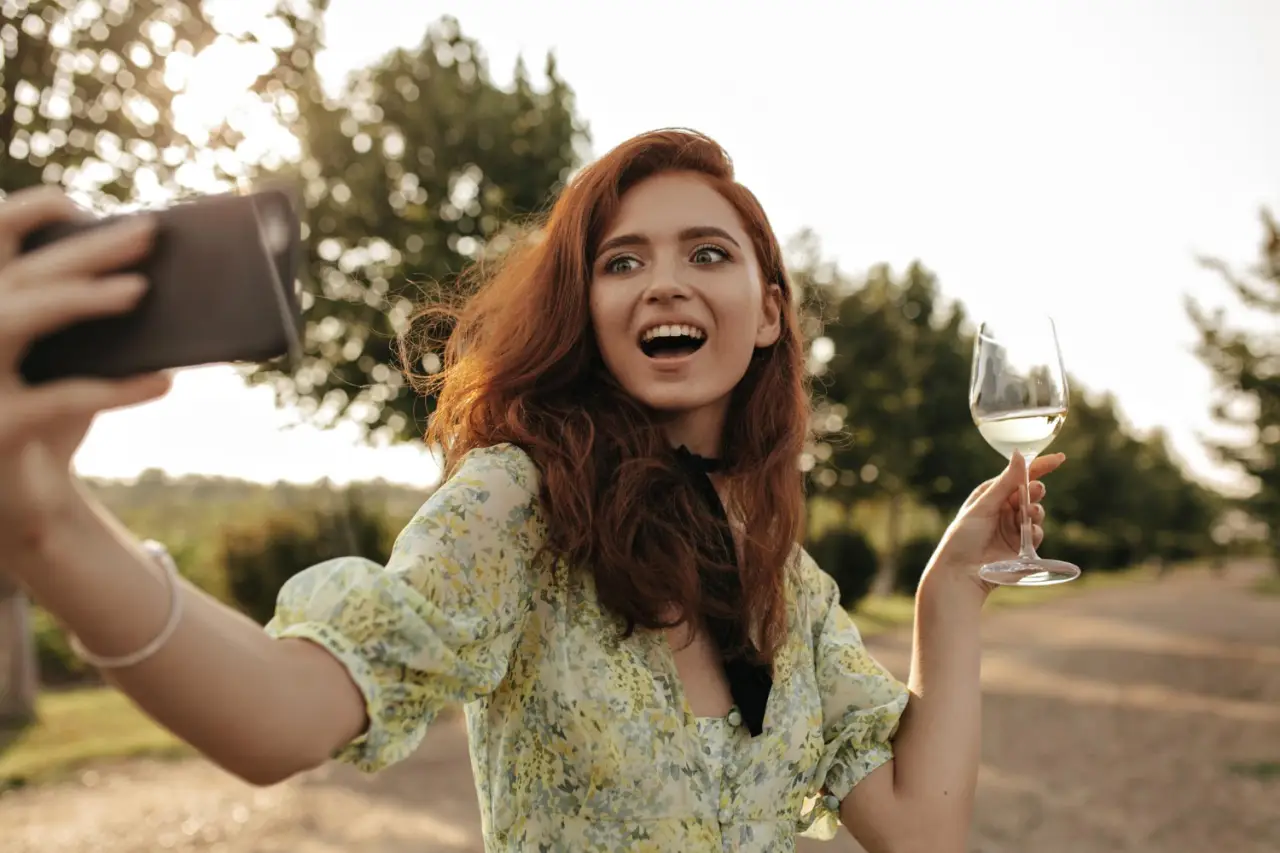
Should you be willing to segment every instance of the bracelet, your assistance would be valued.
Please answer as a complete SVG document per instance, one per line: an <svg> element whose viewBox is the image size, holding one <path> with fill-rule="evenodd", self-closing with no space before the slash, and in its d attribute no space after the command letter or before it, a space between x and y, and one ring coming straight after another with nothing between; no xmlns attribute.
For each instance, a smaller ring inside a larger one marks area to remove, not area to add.
<svg viewBox="0 0 1280 853"><path fill-rule="evenodd" d="M140 649L127 655L110 657L99 656L86 649L75 635L69 636L69 644L73 652L85 662L99 669L118 669L134 666L153 656L172 636L176 630L182 615L182 596L177 567L165 546L153 540L147 540L141 543L141 547L160 564L169 593L169 615L166 623L154 639Z"/></svg>

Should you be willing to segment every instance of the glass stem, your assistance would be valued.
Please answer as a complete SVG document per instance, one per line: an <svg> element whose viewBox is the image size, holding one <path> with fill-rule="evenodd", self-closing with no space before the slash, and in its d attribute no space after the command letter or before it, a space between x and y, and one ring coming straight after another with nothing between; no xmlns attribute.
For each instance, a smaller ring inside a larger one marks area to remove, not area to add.
<svg viewBox="0 0 1280 853"><path fill-rule="evenodd" d="M1021 503L1020 546L1019 557L1037 559L1038 557L1033 544L1033 527L1031 515L1031 504L1029 496L1030 475L1029 470L1035 455L1023 454L1024 462L1024 481L1020 489Z"/></svg>

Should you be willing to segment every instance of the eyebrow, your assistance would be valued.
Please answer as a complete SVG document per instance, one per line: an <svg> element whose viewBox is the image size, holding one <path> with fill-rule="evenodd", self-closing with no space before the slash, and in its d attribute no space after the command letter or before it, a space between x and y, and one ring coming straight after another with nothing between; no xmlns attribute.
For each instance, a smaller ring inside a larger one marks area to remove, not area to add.
<svg viewBox="0 0 1280 853"><path fill-rule="evenodd" d="M739 243L727 231L715 226L693 226L679 231L678 237L680 242L686 242L690 240L702 238L715 237L723 239L740 249ZM610 251L618 248L650 245L651 241L645 236L633 233L615 236L603 242L596 252L598 257Z"/></svg>

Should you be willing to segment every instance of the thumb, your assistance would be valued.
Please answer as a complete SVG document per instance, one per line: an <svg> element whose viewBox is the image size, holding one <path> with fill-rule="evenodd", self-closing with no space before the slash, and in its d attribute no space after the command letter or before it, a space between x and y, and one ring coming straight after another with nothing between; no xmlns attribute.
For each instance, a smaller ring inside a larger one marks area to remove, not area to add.
<svg viewBox="0 0 1280 853"><path fill-rule="evenodd" d="M1025 458L1020 452L1014 452L1007 467L999 477L995 479L975 504L974 510L983 514L993 515L998 513L1008 499L1026 485L1027 465Z"/></svg>

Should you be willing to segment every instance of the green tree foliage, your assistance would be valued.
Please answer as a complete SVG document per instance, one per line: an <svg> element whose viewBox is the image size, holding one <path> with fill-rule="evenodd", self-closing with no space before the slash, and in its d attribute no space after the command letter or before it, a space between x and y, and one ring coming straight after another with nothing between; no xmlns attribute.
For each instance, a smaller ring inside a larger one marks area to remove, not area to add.
<svg viewBox="0 0 1280 853"><path fill-rule="evenodd" d="M1280 316L1280 225L1270 212L1264 212L1259 262L1241 273L1219 260L1205 259L1205 265L1219 274L1237 301L1259 321L1251 327L1229 325L1224 308L1211 311L1189 299L1186 308L1200 335L1198 354L1213 374L1218 393L1213 405L1215 420L1249 436L1244 440L1212 443L1211 447L1220 460L1238 467L1254 485L1253 494L1241 501L1241 507L1269 527L1269 547L1273 557L1280 556L1280 497L1280 350L1275 333L1276 318Z"/></svg>
<svg viewBox="0 0 1280 853"><path fill-rule="evenodd" d="M183 196L197 185L231 187L243 180L275 180L295 186L305 209L307 247L302 276L307 336L303 361L246 369L250 382L273 385L280 403L295 404L322 425L346 417L389 439L417 438L424 409L403 384L392 358L392 342L423 295L449 294L457 274L470 263L502 253L521 219L538 212L579 162L587 131L575 112L573 92L547 56L543 84L535 85L522 61L509 88L492 82L481 47L447 16L431 27L417 49L396 51L372 67L354 72L335 98L326 96L315 67L327 0L284 0L246 32L218 32L197 0L2 0L0 96L0 191L59 181L104 207L163 191ZM251 104L209 127L182 120L183 80L194 56L211 47L245 46L259 74L251 84ZM292 133L299 147L296 158L252 138L273 126ZM438 368L430 360L414 369Z"/></svg>
<svg viewBox="0 0 1280 853"><path fill-rule="evenodd" d="M535 87L521 61L510 89L491 81L480 46L447 17L432 27L417 49L396 51L372 67L354 73L335 101L302 101L295 126L306 147L299 171L309 230L303 285L306 327L305 357L296 371L272 364L250 372L251 382L272 384L281 403L296 404L323 425L346 417L392 440L418 438L432 402L417 399L394 368L393 343L423 296L449 295L461 270L507 249L519 222L540 211L576 165L585 130L575 113L573 91L558 74L553 56L546 59L546 86ZM434 373L440 361L429 357L412 369Z"/></svg>
<svg viewBox="0 0 1280 853"><path fill-rule="evenodd" d="M875 590L886 593L894 588L905 501L911 500L949 514L958 507L975 484L998 469L997 459L981 440L968 417L970 340L964 330L966 319L959 305L945 305L936 278L920 264L912 264L900 277L884 266L874 267L862 280L853 280L821 260L813 237L803 237L792 263L793 278L806 293L807 323L822 334L814 343L811 367L815 375L815 425L818 439L804 459L813 493L848 502L875 496L888 501L888 531Z"/></svg>
<svg viewBox="0 0 1280 853"><path fill-rule="evenodd" d="M1120 569L1148 559L1179 560L1211 551L1211 531L1221 509L1219 497L1187 476L1173 456L1162 431L1140 438L1127 426L1112 395L1088 395L1073 382L1068 423L1052 448L1066 453L1071 462L1052 475L1050 505L1052 516L1049 528L1051 554L1095 570Z"/></svg>
<svg viewBox="0 0 1280 853"><path fill-rule="evenodd" d="M263 23L262 33L220 34L210 23L199 0L0 0L0 45L3 49L0 91L0 192L45 183L59 183L77 189L99 204L132 200L159 189L181 194L195 181L182 170L225 184L247 175L250 166L261 161L235 116L207 127L181 122L178 107L192 59L216 41L257 46L268 56L256 85L267 113L287 122L297 102L319 96L312 60L319 46L319 19L328 2L286 2Z"/></svg>
<svg viewBox="0 0 1280 853"><path fill-rule="evenodd" d="M815 442L808 450L810 492L818 498L853 505L855 514L866 514L874 503L884 507L879 569L872 592L913 591L929 555L923 543L937 539L907 528L905 517L914 508L931 509L941 520L950 517L976 485L999 472L1004 460L983 441L972 420L968 404L973 332L960 307L945 305L936 279L918 263L899 275L878 266L859 278L846 276L821 259L815 239L806 234L792 247L792 277L804 293L804 323L812 344L810 368L815 375ZM1112 397L1092 398L1071 381L1072 395L1067 425L1051 449L1065 451L1072 462L1051 476L1047 554L1078 562L1086 570L1120 569L1148 559L1178 560L1213 549L1210 532L1220 509L1218 497L1187 477L1170 452L1162 433L1140 438L1124 422Z"/></svg>

